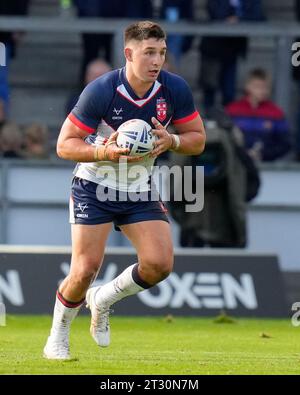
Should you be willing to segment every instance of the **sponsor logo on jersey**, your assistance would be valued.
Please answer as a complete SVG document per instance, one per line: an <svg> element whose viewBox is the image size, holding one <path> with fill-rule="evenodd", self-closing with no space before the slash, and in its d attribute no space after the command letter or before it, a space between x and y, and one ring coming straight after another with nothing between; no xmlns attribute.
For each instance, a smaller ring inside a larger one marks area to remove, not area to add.
<svg viewBox="0 0 300 395"><path fill-rule="evenodd" d="M157 115L156 118L161 122L162 122L166 119L167 113L167 104L165 99L163 98L158 98L156 104L156 111Z"/></svg>
<svg viewBox="0 0 300 395"><path fill-rule="evenodd" d="M113 111L113 113L117 114L111 118L114 120L122 120L123 118L124 117L119 115L123 112L123 108L118 109L114 108Z"/></svg>

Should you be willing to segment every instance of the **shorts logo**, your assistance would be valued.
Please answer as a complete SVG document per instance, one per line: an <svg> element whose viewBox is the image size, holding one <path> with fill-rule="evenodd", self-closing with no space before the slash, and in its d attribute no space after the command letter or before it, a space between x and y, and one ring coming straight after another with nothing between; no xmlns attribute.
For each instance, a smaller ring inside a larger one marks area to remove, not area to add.
<svg viewBox="0 0 300 395"><path fill-rule="evenodd" d="M82 203L78 203L78 207L82 213L83 212L84 212L87 207L88 209L88 205L86 204L83 205Z"/></svg>
<svg viewBox="0 0 300 395"><path fill-rule="evenodd" d="M167 104L165 99L164 98L161 98L157 99L156 105L157 119L161 122L165 120L167 115Z"/></svg>
<svg viewBox="0 0 300 395"><path fill-rule="evenodd" d="M77 205L78 209L82 212L75 215L77 216L75 217L80 218L88 218L88 214L84 213L84 211L88 208L88 204L86 204L78 203Z"/></svg>

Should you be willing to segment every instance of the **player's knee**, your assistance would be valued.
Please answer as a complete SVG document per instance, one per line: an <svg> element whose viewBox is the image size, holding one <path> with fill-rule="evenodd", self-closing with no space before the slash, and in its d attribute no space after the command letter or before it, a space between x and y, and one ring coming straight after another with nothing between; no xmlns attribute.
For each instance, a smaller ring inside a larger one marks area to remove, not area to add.
<svg viewBox="0 0 300 395"><path fill-rule="evenodd" d="M169 262L165 262L163 265L159 266L158 272L160 275L160 281L161 281L167 278L171 272L173 267L173 263Z"/></svg>
<svg viewBox="0 0 300 395"><path fill-rule="evenodd" d="M142 273L143 271L148 280L152 281L157 282L161 281L168 277L168 276L171 272L173 267L173 259L172 255L170 256L161 257L154 259L153 257L149 259L145 259L141 261Z"/></svg>
<svg viewBox="0 0 300 395"><path fill-rule="evenodd" d="M80 267L81 268L70 274L72 281L76 283L87 284L91 283L91 281L93 281L97 274L98 268L96 265L87 265Z"/></svg>

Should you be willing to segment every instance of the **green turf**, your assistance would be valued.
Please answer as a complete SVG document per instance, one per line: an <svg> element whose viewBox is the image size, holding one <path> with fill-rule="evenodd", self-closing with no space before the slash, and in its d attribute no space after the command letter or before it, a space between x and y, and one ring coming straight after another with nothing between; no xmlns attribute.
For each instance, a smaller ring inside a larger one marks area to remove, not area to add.
<svg viewBox="0 0 300 395"><path fill-rule="evenodd" d="M169 320L162 318L135 318L112 317L111 321L112 335L112 345L105 349L98 348L89 334L89 317L78 317L72 325L71 346L72 360L64 362L48 361L41 357L43 347L49 331L51 319L47 316L8 316L6 327L0 327L0 374L300 374L300 328L293 327L289 320L252 320L240 319L233 323L214 323L213 319L191 318L177 318Z"/></svg>

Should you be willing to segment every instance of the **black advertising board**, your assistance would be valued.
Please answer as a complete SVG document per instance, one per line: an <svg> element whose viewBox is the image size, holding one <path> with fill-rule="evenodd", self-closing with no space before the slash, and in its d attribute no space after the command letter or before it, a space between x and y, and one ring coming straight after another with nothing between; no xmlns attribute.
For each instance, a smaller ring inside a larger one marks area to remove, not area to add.
<svg viewBox="0 0 300 395"><path fill-rule="evenodd" d="M285 291L276 255L221 252L209 252L190 250L178 250L175 255L175 263L174 270L167 279L151 289L123 300L114 306L115 315L164 315L169 314L183 316L214 316L224 309L229 315L248 317L285 317L289 315L285 300ZM50 253L32 252L12 253L0 253L0 302L4 303L7 314L51 314L53 310L55 292L59 284L68 273L70 262L70 253ZM96 284L106 283L115 277L128 266L135 262L137 258L133 251L125 249L108 250ZM88 313L86 309L82 309L82 313Z"/></svg>

